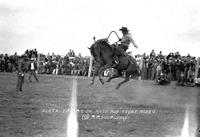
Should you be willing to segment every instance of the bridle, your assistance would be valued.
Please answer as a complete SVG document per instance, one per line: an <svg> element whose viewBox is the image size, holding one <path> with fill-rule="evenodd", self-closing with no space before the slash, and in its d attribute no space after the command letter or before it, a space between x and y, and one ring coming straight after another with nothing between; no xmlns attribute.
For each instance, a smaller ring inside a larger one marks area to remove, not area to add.
<svg viewBox="0 0 200 137"><path fill-rule="evenodd" d="M93 37L95 47L96 45L98 49L97 49L99 54L95 57L97 57L96 61L100 61L101 59L100 60L101 56L101 51L100 46L97 46L96 43L95 37Z"/></svg>

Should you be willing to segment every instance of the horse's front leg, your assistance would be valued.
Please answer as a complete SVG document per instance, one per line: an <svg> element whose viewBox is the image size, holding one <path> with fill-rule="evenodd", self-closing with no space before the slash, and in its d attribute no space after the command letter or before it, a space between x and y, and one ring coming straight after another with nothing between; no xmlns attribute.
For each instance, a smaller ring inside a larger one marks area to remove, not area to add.
<svg viewBox="0 0 200 137"><path fill-rule="evenodd" d="M103 73L106 69L111 68L112 64L113 63L108 63L110 64L107 64L103 66L100 68L98 73L99 75L99 79L102 84L104 84L104 80L102 79Z"/></svg>

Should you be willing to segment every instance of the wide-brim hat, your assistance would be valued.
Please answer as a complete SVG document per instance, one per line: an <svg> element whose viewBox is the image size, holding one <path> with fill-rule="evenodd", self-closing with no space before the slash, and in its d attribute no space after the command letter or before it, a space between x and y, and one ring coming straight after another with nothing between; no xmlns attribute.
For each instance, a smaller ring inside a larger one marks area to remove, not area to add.
<svg viewBox="0 0 200 137"><path fill-rule="evenodd" d="M128 27L122 27L122 28L118 30L122 31L130 31L126 28Z"/></svg>

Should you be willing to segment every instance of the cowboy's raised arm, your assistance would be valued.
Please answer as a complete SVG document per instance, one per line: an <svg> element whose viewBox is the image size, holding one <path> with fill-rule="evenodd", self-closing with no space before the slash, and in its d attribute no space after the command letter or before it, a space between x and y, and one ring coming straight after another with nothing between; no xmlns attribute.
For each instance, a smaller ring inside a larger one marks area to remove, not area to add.
<svg viewBox="0 0 200 137"><path fill-rule="evenodd" d="M134 46L134 47L138 48L137 44L136 43L133 39L131 35L128 35L129 38L131 42Z"/></svg>

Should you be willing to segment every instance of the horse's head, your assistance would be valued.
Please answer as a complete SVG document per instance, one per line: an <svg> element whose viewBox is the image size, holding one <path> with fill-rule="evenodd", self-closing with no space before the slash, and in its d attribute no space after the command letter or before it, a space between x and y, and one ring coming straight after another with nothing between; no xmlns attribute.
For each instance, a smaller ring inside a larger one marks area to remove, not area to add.
<svg viewBox="0 0 200 137"><path fill-rule="evenodd" d="M92 44L90 48L87 49L89 49L92 56L93 56L94 60L98 62L100 59L100 53L99 53L97 45L95 43L93 44Z"/></svg>
<svg viewBox="0 0 200 137"><path fill-rule="evenodd" d="M109 47L109 43L108 43L107 39L102 39L95 41L91 46L91 47L87 49L89 49L91 54L97 62L103 61L102 60L101 54L103 54L100 52L103 52L103 46L105 46Z"/></svg>

